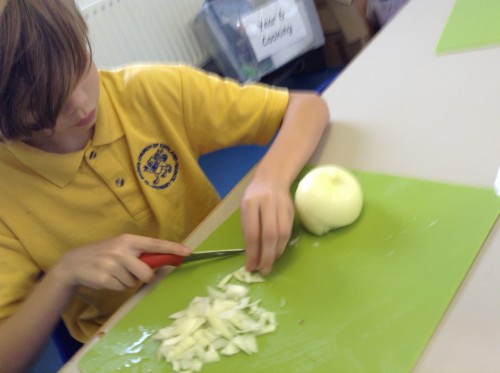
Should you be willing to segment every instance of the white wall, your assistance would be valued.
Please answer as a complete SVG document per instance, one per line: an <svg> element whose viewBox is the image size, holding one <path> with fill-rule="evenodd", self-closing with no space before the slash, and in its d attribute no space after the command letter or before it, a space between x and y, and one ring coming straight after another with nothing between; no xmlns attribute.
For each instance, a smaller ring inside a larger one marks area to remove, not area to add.
<svg viewBox="0 0 500 373"><path fill-rule="evenodd" d="M89 27L89 35L92 46L94 60L99 68L108 68L130 63L153 62L185 63L200 66L208 59L208 54L198 42L192 28L192 20L205 0L77 0L83 15Z"/></svg>
<svg viewBox="0 0 500 373"><path fill-rule="evenodd" d="M92 4L93 3L100 1L101 0L76 0L76 3L81 7L79 8L83 8L87 6Z"/></svg>

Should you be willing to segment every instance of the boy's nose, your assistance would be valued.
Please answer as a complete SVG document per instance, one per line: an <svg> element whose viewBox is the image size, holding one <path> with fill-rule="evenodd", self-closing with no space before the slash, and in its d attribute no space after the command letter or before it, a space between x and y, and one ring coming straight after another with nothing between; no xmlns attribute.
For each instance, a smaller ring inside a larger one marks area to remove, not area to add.
<svg viewBox="0 0 500 373"><path fill-rule="evenodd" d="M68 99L66 103L66 110L68 113L72 113L77 110L85 106L86 102L87 102L88 96L84 89L80 88L77 87L72 93Z"/></svg>

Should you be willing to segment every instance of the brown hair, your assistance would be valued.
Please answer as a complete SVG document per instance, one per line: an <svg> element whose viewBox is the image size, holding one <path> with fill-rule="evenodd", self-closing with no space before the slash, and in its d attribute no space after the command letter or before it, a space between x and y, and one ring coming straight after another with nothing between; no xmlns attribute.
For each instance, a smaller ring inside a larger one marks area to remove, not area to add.
<svg viewBox="0 0 500 373"><path fill-rule="evenodd" d="M73 0L0 0L0 141L26 139L35 131L46 129L53 130L59 114L72 91L89 66L90 47L86 24Z"/></svg>

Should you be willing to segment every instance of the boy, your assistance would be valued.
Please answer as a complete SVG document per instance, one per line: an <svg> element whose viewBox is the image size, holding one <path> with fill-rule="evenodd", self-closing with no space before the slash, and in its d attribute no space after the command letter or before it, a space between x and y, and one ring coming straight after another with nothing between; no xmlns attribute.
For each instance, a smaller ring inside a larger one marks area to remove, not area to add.
<svg viewBox="0 0 500 373"><path fill-rule="evenodd" d="M266 144L279 131L271 147L259 165L241 203L247 269L270 273L273 263L283 252L290 235L294 212L288 188L315 148L328 122L328 110L322 99L313 94L286 91L257 85L240 86L185 66L132 66L113 71L98 72L92 61L85 24L73 0L0 0L0 243L0 364L2 372L23 371L34 359L49 337L61 314L71 334L84 343L140 285L153 279L153 271L137 258L143 251L189 255L191 250L180 243L206 216L218 201L217 194L197 165L198 155L227 146L244 143Z"/></svg>

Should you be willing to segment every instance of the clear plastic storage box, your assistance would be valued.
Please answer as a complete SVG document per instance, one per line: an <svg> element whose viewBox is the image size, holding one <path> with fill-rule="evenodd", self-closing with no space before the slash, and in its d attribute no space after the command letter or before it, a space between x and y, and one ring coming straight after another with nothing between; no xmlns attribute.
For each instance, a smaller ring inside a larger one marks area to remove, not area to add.
<svg viewBox="0 0 500 373"><path fill-rule="evenodd" d="M236 79L242 82L255 81L282 66L293 59L324 44L324 36L313 0L206 0L194 20L194 31L199 41L207 51L222 74Z"/></svg>

